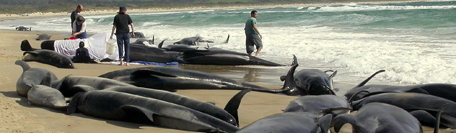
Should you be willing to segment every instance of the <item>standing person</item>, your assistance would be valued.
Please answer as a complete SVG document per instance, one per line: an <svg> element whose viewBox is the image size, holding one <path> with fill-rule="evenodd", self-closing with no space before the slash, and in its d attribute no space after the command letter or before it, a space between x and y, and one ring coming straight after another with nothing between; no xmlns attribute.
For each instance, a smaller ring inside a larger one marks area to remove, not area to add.
<svg viewBox="0 0 456 133"><path fill-rule="evenodd" d="M76 18L83 9L83 5L79 4L80 5L77 5L76 9L72 12L70 16L71 20L71 26L73 29L73 23L76 19Z"/></svg>
<svg viewBox="0 0 456 133"><path fill-rule="evenodd" d="M257 22L256 18L258 17L258 14L256 10L252 10L250 15L252 16L246 21L245 28L244 27L246 38L246 51L250 56L254 50L254 45L255 45L257 50L255 54L257 57L263 46L262 43L262 36L259 32L257 25L256 26Z"/></svg>
<svg viewBox="0 0 456 133"><path fill-rule="evenodd" d="M127 11L126 7L119 7L119 11L117 15L114 18L112 30L110 38L111 40L112 38L115 30L117 32L115 33L116 37L119 51L120 64L118 65L123 65L125 61L125 66L129 66L129 62L130 42L130 36L135 37L134 32L134 26L131 17L125 12ZM130 31L128 25L130 25L132 34L130 35ZM125 49L125 56L123 50L123 49Z"/></svg>
<svg viewBox="0 0 456 133"><path fill-rule="evenodd" d="M73 28L72 32L73 37L80 38L78 39L83 39L87 38L86 27L85 18L83 16L79 15L76 18L76 19L73 24Z"/></svg>

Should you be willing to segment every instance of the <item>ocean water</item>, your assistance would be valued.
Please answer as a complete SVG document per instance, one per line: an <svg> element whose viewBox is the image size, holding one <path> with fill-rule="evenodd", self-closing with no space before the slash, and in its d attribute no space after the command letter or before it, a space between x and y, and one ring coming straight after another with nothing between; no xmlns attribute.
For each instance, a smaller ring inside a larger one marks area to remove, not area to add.
<svg viewBox="0 0 456 133"><path fill-rule="evenodd" d="M352 82L356 84L366 77L378 70L385 69L385 73L377 75L376 79L389 83L412 84L435 83L456 83L456 26L456 1L442 1L438 2L423 2L372 4L360 4L354 3L338 5L262 8L254 8L259 12L258 27L263 36L264 47L260 55L261 58L285 64L291 64L293 54L297 56L300 65L297 70L308 68L331 69L341 71L340 76L335 78L335 82ZM180 12L138 13L130 14L134 22L136 31L143 32L147 37L155 36L156 42L166 39L170 41L198 35L208 40L215 40L210 46L241 52L245 52L245 44L244 25L252 8L245 9L184 11ZM69 17L22 20L10 20L0 22L0 29L13 29L17 26L22 25L41 31L55 31L70 32L70 21ZM85 16L89 33L110 32L114 13L110 15ZM281 73L285 74L289 67L279 67L276 74ZM221 43L230 34L230 42L226 44ZM269 68L263 75L275 70L273 68ZM278 80L274 85L281 84Z"/></svg>

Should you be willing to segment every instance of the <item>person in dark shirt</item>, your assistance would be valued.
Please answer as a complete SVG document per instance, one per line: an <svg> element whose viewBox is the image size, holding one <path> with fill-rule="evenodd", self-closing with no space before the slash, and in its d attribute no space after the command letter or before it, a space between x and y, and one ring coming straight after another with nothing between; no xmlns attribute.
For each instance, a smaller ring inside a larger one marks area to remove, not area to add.
<svg viewBox="0 0 456 133"><path fill-rule="evenodd" d="M78 4L75 10L75 11L72 12L70 16L71 20L71 27L73 30L73 24L76 19L76 18L83 9L83 5L79 4L79 6Z"/></svg>
<svg viewBox="0 0 456 133"><path fill-rule="evenodd" d="M116 31L115 33L117 41L119 56L120 62L119 66L124 64L129 67L129 61L130 61L129 57L130 47L130 36L135 38L134 31L134 26L131 17L125 12L127 11L126 7L119 7L119 11L117 15L114 18L112 30L110 38L111 40L112 38L115 30ZM130 25L132 34L130 34L129 25ZM124 52L124 48L125 50L125 55Z"/></svg>
<svg viewBox="0 0 456 133"><path fill-rule="evenodd" d="M79 48L76 50L76 54L74 58L73 57L73 62L76 63L91 63L91 59L89 55L88 49L84 47L85 45L83 41L82 40L79 44Z"/></svg>

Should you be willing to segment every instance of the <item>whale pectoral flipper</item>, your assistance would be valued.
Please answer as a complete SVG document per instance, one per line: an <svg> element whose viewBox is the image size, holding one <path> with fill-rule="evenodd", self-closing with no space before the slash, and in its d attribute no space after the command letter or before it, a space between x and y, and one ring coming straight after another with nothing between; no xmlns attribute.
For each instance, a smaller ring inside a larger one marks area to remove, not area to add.
<svg viewBox="0 0 456 133"><path fill-rule="evenodd" d="M330 114L326 114L328 115L325 115L322 117L318 119L317 123L319 126L321 130L321 132L325 132L329 131L331 125L332 117L334 115Z"/></svg>
<svg viewBox="0 0 456 133"><path fill-rule="evenodd" d="M335 71L328 77L332 78L336 76L337 72L337 70Z"/></svg>
<svg viewBox="0 0 456 133"><path fill-rule="evenodd" d="M141 107L133 105L124 105L119 108L121 109L128 115L138 115L138 113L142 113L145 116L152 122L154 122L153 115L156 114L156 113L148 109ZM142 119L140 118L128 117L126 118L135 119Z"/></svg>
<svg viewBox="0 0 456 133"><path fill-rule="evenodd" d="M247 89L243 90L238 93L230 99L230 100L226 105L224 109L226 111L232 115L236 120L237 121L237 125L239 125L238 112L238 108L239 110L240 103L245 94L251 91L251 89Z"/></svg>
<svg viewBox="0 0 456 133"><path fill-rule="evenodd" d="M66 114L69 115L75 113L77 113L77 110L78 102L81 97L82 96L86 93L84 92L80 92L76 94L75 94L71 100L68 105Z"/></svg>
<svg viewBox="0 0 456 133"><path fill-rule="evenodd" d="M335 132L339 132L343 125L347 123L349 123L353 126L351 127L357 127L356 121L353 115L347 114L341 114L343 115L339 115L335 117L333 121L334 123L334 128Z"/></svg>

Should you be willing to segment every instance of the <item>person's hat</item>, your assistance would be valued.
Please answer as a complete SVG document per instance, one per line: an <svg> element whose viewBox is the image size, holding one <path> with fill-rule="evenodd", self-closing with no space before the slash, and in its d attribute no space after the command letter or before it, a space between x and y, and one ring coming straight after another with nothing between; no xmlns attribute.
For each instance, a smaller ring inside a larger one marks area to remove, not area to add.
<svg viewBox="0 0 456 133"><path fill-rule="evenodd" d="M120 7L119 8L119 12L123 12L127 11L126 7L122 6Z"/></svg>

